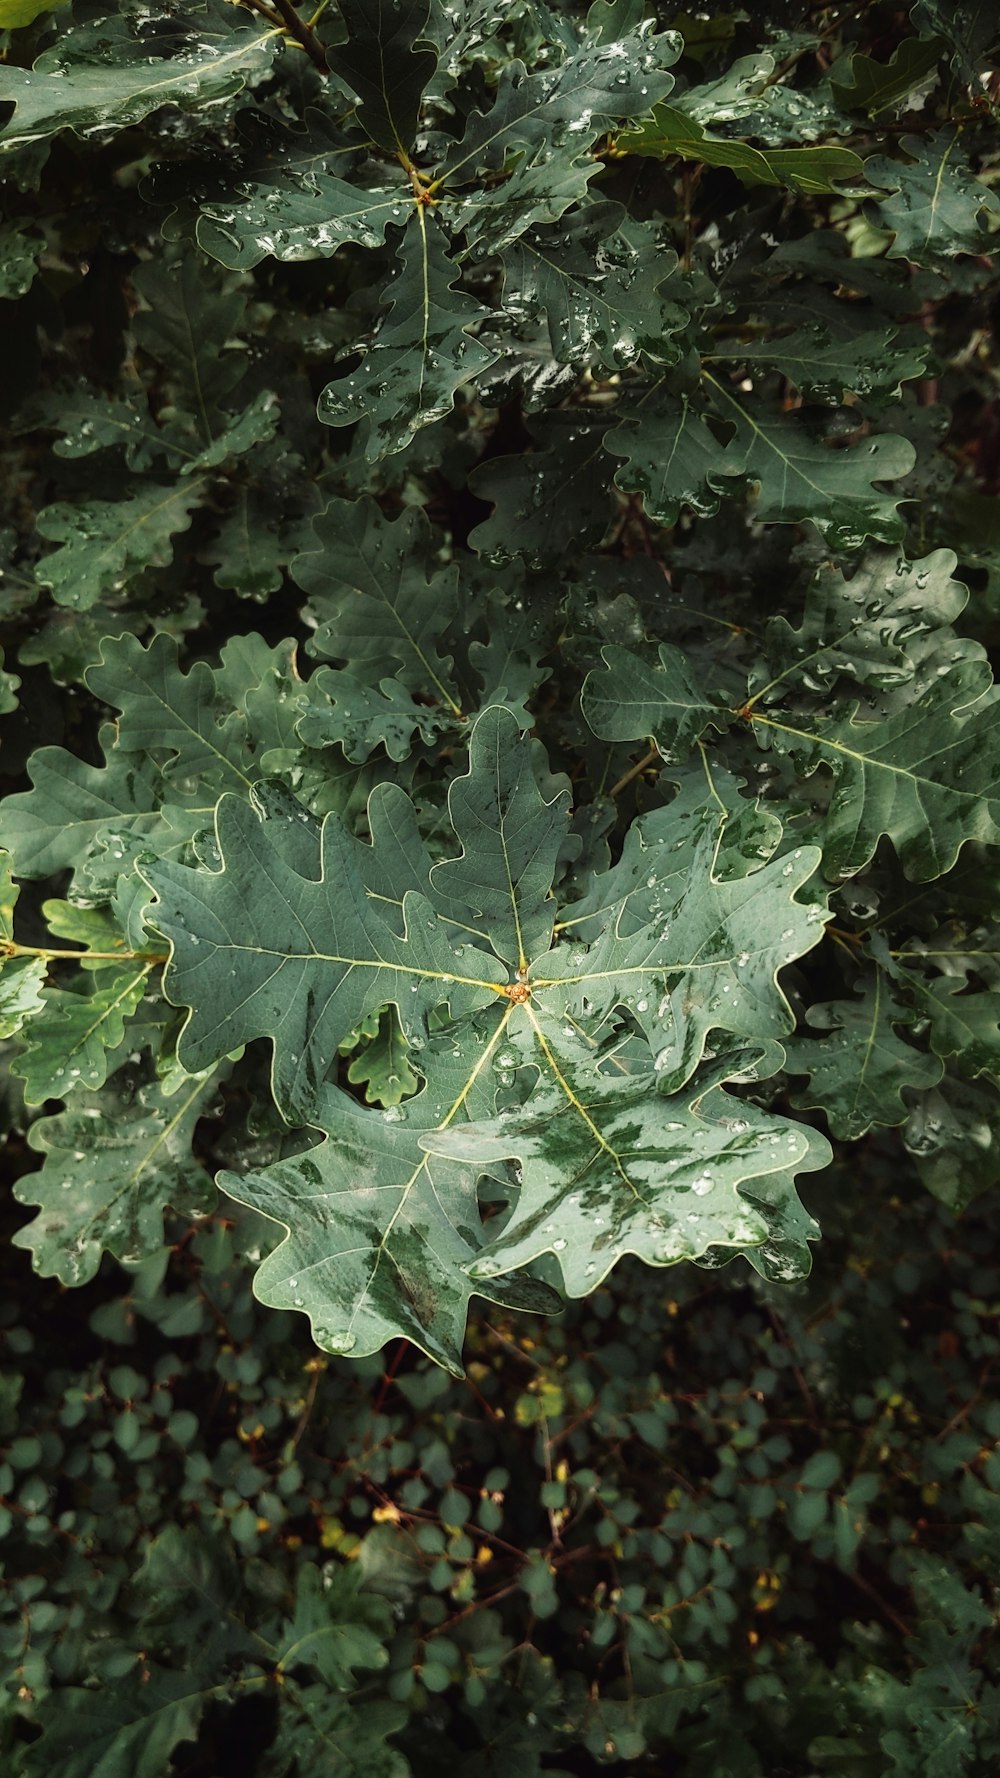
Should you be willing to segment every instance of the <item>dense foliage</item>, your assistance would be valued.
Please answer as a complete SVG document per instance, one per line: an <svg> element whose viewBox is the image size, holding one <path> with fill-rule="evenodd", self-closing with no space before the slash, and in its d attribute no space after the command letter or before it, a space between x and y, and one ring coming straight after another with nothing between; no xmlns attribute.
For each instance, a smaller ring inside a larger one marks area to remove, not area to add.
<svg viewBox="0 0 1000 1778"><path fill-rule="evenodd" d="M985 1404L996 1280L984 1265L1000 1079L1000 695L991 671L1000 571L993 239L1000 225L994 8L985 2L651 9L641 0L337 0L307 21L290 2L0 4L4 474L0 1006L15 1200L9 1344L28 1394L9 1383L11 1741L26 1772L73 1778L219 1768L227 1704L260 1736L259 1773L429 1770L449 1749L501 1773L636 1758L669 1742L680 1773L961 1773L996 1756L1000 1725L988 1670L998 1427ZM937 1305L907 1354L901 1299L924 1289ZM906 1526L941 1497L947 1546ZM873 1621L844 1638L842 1589ZM905 1180L905 1261L888 1198ZM821 1228L831 1249L807 1284Z"/></svg>

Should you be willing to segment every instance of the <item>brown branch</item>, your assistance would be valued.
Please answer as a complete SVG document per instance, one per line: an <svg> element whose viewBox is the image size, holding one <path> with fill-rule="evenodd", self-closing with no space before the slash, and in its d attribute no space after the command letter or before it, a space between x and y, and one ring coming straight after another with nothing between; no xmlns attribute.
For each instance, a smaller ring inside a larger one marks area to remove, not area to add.
<svg viewBox="0 0 1000 1778"><path fill-rule="evenodd" d="M243 4L259 12L271 22L294 39L307 54L317 69L325 78L329 72L325 49L313 30L300 16L291 0L242 0Z"/></svg>

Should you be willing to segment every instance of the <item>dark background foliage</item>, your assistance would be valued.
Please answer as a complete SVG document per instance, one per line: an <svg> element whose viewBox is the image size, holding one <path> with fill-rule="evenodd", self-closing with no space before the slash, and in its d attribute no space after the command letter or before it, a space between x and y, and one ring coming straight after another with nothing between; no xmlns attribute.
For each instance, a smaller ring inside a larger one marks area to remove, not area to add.
<svg viewBox="0 0 1000 1778"><path fill-rule="evenodd" d="M990 3L648 7L639 0L340 0L306 23L288 4L0 4L0 329L3 341L0 1003L6 1145L0 1399L0 1753L17 1778L269 1778L646 1771L687 1778L961 1778L994 1770L1000 1753L997 1093L1000 1082L997 616L997 21ZM292 1036L255 979L247 926L276 934L322 820L365 909L420 894L432 940L391 921L351 932L379 985L322 1029L310 1002ZM510 907L489 899L501 857L491 774L532 837ZM471 930L476 995L441 1001L439 931ZM390 1179L415 1169L382 1223L360 1187ZM245 972L201 962L220 918ZM413 1005L384 965L394 945L422 989ZM757 1140L787 1154L762 1181L745 1152ZM620 1207L629 1168L648 1220Z"/></svg>

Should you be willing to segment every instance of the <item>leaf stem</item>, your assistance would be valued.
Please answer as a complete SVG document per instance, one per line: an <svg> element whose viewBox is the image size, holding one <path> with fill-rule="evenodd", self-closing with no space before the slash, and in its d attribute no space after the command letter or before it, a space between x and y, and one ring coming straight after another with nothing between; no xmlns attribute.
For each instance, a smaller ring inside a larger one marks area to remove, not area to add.
<svg viewBox="0 0 1000 1778"><path fill-rule="evenodd" d="M308 23L300 16L291 0L273 0L273 5L267 0L243 0L243 3L260 12L296 41L324 77L328 77L329 71L325 49L313 30L312 25L323 10L322 5L314 15L314 20Z"/></svg>
<svg viewBox="0 0 1000 1778"><path fill-rule="evenodd" d="M84 951L23 945L12 940L0 940L0 960L16 957L35 957L50 961L72 960L77 961L142 961L152 964L167 963L169 954L121 949L104 951Z"/></svg>
<svg viewBox="0 0 1000 1778"><path fill-rule="evenodd" d="M608 799L613 799L646 770L655 764L662 765L662 757L655 743L651 742L648 750L611 788L607 793Z"/></svg>

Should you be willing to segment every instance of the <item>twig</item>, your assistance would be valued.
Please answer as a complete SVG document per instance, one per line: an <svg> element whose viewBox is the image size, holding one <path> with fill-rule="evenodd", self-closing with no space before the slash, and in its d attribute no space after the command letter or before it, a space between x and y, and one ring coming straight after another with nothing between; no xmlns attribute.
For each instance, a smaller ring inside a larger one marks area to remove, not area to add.
<svg viewBox="0 0 1000 1778"><path fill-rule="evenodd" d="M646 754L617 781L607 793L609 799L613 799L635 779L654 764L662 763L662 758L658 749L655 745L650 747Z"/></svg>
<svg viewBox="0 0 1000 1778"><path fill-rule="evenodd" d="M273 5L267 0L242 0L242 2L258 12L297 41L301 48L307 53L317 70L326 78L329 70L324 47L309 24L300 16L291 0L273 0Z"/></svg>

